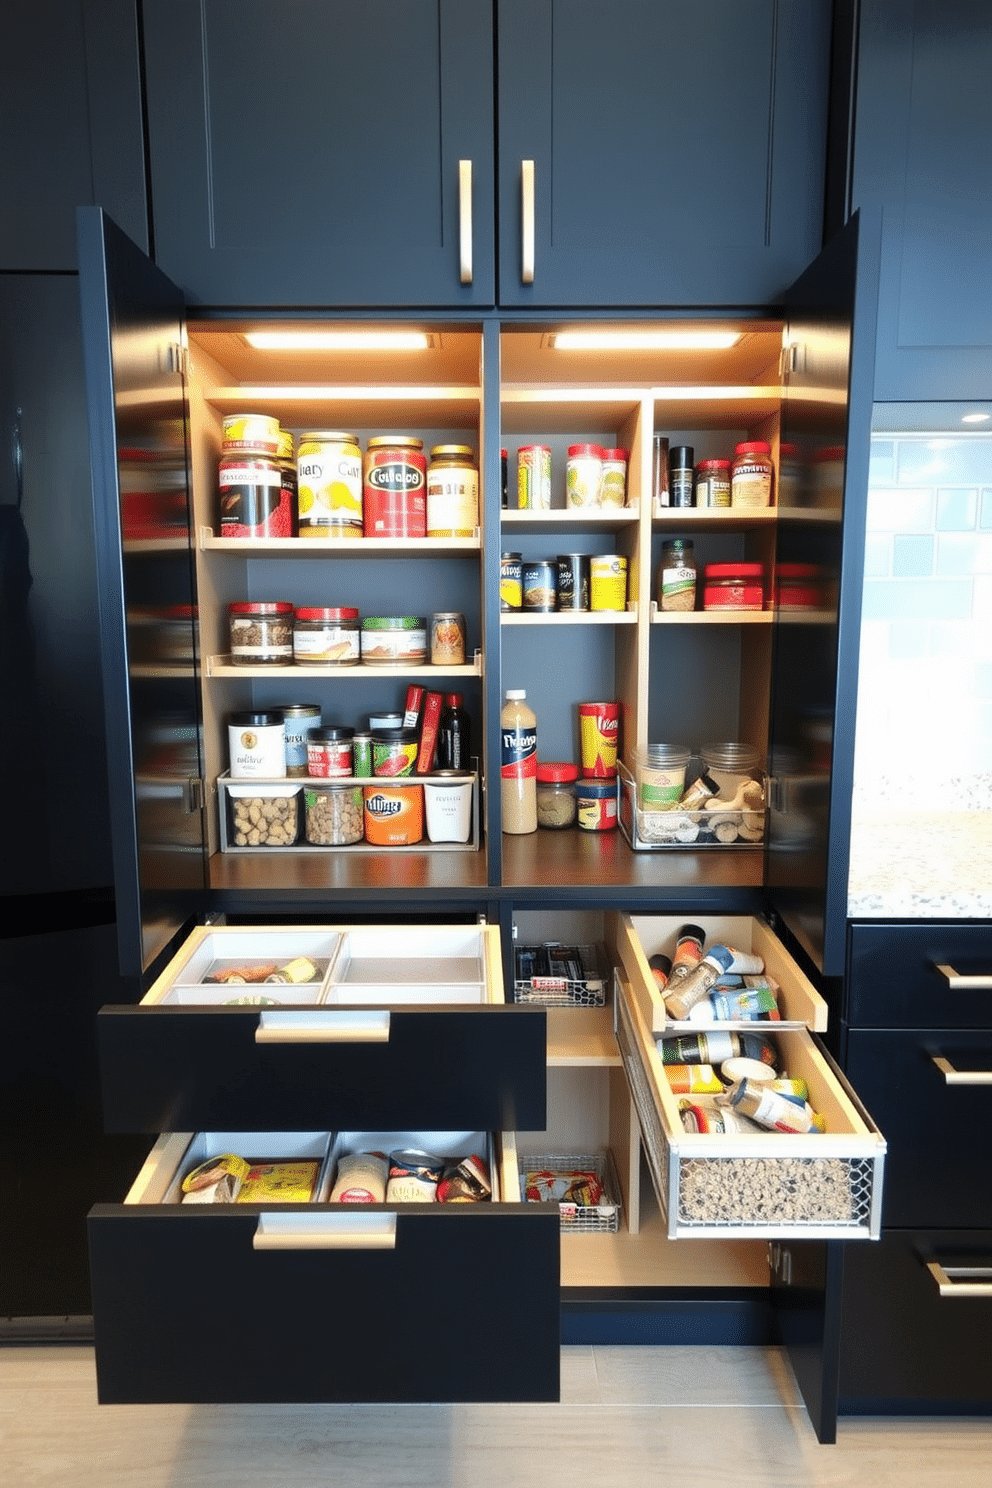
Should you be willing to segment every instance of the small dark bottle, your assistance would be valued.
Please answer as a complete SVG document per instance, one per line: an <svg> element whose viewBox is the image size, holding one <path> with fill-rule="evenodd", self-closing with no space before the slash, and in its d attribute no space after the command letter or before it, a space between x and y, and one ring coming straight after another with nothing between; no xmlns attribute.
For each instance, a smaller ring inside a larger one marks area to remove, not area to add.
<svg viewBox="0 0 992 1488"><path fill-rule="evenodd" d="M445 695L439 723L437 762L437 769L471 770L470 730L470 718L464 708L462 694L449 693Z"/></svg>
<svg viewBox="0 0 992 1488"><path fill-rule="evenodd" d="M694 448L689 446L672 446L669 455L670 479L670 506L675 507L692 507L694 503Z"/></svg>

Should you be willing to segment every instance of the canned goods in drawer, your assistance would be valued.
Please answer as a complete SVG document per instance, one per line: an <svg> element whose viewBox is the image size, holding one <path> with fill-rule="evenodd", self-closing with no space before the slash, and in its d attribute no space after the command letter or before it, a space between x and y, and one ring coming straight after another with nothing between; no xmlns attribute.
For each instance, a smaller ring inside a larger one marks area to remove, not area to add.
<svg viewBox="0 0 992 1488"><path fill-rule="evenodd" d="M88 1217L98 1389L102 1403L555 1400L559 1396L559 1218L555 1207L520 1203L513 1137L494 1133L441 1133L413 1128L391 1132L175 1133L160 1138L123 1204L97 1204ZM322 1196L333 1173L335 1153L355 1145L444 1149L450 1139L473 1150L483 1140L496 1180L493 1201L341 1205L328 1202L188 1204L174 1201L181 1177L199 1162L232 1151L257 1159L308 1160L317 1162ZM423 1296L432 1282L450 1297L472 1297L453 1328L434 1328L427 1348L422 1328L410 1327L409 1299Z"/></svg>
<svg viewBox="0 0 992 1488"><path fill-rule="evenodd" d="M618 1041L641 1129L641 1135L669 1238L876 1238L880 1232L884 1140L831 1061L805 1029L778 1024L773 1035L790 1076L806 1081L812 1106L825 1116L826 1132L796 1135L768 1131L738 1135L687 1132L653 1037L634 999L626 988L618 999Z"/></svg>

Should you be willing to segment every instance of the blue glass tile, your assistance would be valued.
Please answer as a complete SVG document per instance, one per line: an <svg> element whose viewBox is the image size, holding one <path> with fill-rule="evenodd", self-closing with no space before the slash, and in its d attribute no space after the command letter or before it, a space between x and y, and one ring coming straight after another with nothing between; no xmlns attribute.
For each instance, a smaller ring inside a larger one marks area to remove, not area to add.
<svg viewBox="0 0 992 1488"><path fill-rule="evenodd" d="M938 490L937 497L936 527L937 531L972 531L975 526L977 511L977 491L973 489Z"/></svg>
<svg viewBox="0 0 992 1488"><path fill-rule="evenodd" d="M870 534L866 538L864 568L865 576L873 578L888 577L891 571L892 540L888 535Z"/></svg>
<svg viewBox="0 0 992 1488"><path fill-rule="evenodd" d="M969 579L932 579L926 582L903 579L881 580L872 579L865 582L862 613L865 620L933 620L966 619L971 616L972 586Z"/></svg>
<svg viewBox="0 0 992 1488"><path fill-rule="evenodd" d="M866 520L866 530L905 533L930 533L934 528L935 492L931 489L906 490L888 487L868 492Z"/></svg>
<svg viewBox="0 0 992 1488"><path fill-rule="evenodd" d="M992 573L992 534L960 534L942 533L938 539L936 569L939 575L948 577L963 575Z"/></svg>
<svg viewBox="0 0 992 1488"><path fill-rule="evenodd" d="M893 575L898 578L929 577L933 570L934 539L930 536L904 536L896 535L893 540Z"/></svg>
<svg viewBox="0 0 992 1488"><path fill-rule="evenodd" d="M992 480L992 438L955 438L951 436L936 436L932 439L900 440L897 453L897 479L900 484L916 485L987 484Z"/></svg>
<svg viewBox="0 0 992 1488"><path fill-rule="evenodd" d="M879 440L873 439L870 446L869 469L869 483L873 485L893 482L895 477L894 441L888 440Z"/></svg>

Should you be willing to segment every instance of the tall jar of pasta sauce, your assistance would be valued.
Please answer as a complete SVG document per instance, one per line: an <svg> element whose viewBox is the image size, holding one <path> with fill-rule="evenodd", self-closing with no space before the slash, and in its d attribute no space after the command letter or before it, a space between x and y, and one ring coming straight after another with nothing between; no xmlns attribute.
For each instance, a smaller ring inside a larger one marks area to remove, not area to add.
<svg viewBox="0 0 992 1488"><path fill-rule="evenodd" d="M370 538L426 537L427 533L426 516L426 478L427 464L423 451L423 441L413 436L374 436L368 440L364 463L364 487L363 491L364 535Z"/></svg>

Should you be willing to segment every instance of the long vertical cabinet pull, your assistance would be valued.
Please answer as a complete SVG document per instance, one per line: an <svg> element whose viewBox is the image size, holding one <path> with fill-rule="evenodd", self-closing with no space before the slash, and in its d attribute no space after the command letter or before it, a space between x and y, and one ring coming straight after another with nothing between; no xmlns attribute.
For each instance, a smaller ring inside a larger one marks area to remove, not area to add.
<svg viewBox="0 0 992 1488"><path fill-rule="evenodd" d="M471 284L473 279L473 234L472 211L472 183L473 169L471 160L463 159L458 161L459 173L459 240L460 262L460 283L464 285Z"/></svg>
<svg viewBox="0 0 992 1488"><path fill-rule="evenodd" d="M522 210L521 279L524 284L533 284L535 275L535 161L524 159L521 163L521 204Z"/></svg>

